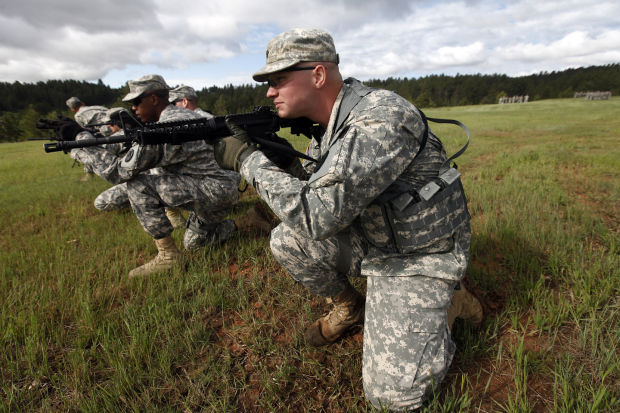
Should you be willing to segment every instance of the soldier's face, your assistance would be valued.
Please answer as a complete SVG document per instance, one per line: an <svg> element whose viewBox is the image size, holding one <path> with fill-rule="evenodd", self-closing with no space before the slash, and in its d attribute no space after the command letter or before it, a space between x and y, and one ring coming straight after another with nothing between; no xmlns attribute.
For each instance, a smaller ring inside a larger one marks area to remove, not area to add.
<svg viewBox="0 0 620 413"><path fill-rule="evenodd" d="M312 105L311 93L313 89L311 70L298 70L294 71L282 72L275 73L269 77L268 81L269 87L266 96L273 100L275 106L279 117L285 118L310 117Z"/></svg>
<svg viewBox="0 0 620 413"><path fill-rule="evenodd" d="M143 122L154 122L158 120L159 115L156 110L157 99L155 95L146 95L148 96L140 97L136 98L132 103L132 109L135 113L138 118Z"/></svg>

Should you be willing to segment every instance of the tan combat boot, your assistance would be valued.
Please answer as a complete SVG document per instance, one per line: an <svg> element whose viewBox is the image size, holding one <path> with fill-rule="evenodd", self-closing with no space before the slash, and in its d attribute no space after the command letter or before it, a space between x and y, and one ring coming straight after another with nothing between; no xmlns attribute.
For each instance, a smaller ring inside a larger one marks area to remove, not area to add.
<svg viewBox="0 0 620 413"><path fill-rule="evenodd" d="M270 233L275 226L273 222L275 220L273 214L265 209L259 201L255 205L248 209L246 213L234 220L235 225L240 232L249 231L254 231L266 233Z"/></svg>
<svg viewBox="0 0 620 413"><path fill-rule="evenodd" d="M305 339L308 344L317 347L332 343L342 336L349 328L362 322L364 318L365 298L350 285L339 295L326 299L334 305L332 309L327 315L316 320L305 332Z"/></svg>
<svg viewBox="0 0 620 413"><path fill-rule="evenodd" d="M144 276L168 270L172 268L175 261L181 257L181 253L178 249L174 241L170 235L168 237L154 240L158 250L157 256L143 265L136 268L129 272L128 276L131 278L138 276Z"/></svg>
<svg viewBox="0 0 620 413"><path fill-rule="evenodd" d="M182 214L181 210L176 208L165 208L165 212L167 217L174 228L176 229L180 228L184 228L186 224L186 221Z"/></svg>
<svg viewBox="0 0 620 413"><path fill-rule="evenodd" d="M461 281L460 285L460 289L454 291L450 306L448 309L447 314L449 326L451 330L456 318L469 319L475 325L480 325L483 319L483 311L481 303L476 297L466 290L465 286Z"/></svg>

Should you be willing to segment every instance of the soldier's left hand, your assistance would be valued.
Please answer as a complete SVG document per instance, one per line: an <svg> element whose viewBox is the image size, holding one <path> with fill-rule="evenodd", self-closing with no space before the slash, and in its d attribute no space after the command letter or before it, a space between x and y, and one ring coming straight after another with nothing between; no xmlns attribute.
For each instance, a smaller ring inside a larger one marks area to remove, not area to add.
<svg viewBox="0 0 620 413"><path fill-rule="evenodd" d="M79 133L85 131L78 123L74 121L69 119L64 119L66 120L59 121L59 123L55 129L55 132L59 140L68 141L73 141Z"/></svg>
<svg viewBox="0 0 620 413"><path fill-rule="evenodd" d="M226 125L233 134L232 136L221 139L216 142L214 146L214 152L216 161L221 168L229 170L239 171L244 160L252 153L257 150L256 146L252 143L246 131L226 118Z"/></svg>

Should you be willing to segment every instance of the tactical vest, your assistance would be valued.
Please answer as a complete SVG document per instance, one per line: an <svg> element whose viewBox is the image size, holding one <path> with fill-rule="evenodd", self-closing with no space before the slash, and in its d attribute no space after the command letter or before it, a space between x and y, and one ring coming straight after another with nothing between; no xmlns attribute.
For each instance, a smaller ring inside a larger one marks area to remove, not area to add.
<svg viewBox="0 0 620 413"><path fill-rule="evenodd" d="M422 250L444 240L452 246L452 237L458 227L471 220L463 188L460 179L460 174L455 167L450 167L450 162L464 152L469 142L469 132L465 126L458 121L429 118L428 120L440 123L452 123L460 126L467 132L468 140L464 147L438 167L436 177L432 178L421 187L402 177L411 176L411 169L415 167L415 160L424 149L430 132L427 123L425 115L418 109L425 125L425 131L419 150L403 174L362 212L359 218L359 223L368 241L379 249L407 254ZM343 98L339 112L335 132L339 129L355 106L373 89L365 86L358 82L347 82L353 91Z"/></svg>

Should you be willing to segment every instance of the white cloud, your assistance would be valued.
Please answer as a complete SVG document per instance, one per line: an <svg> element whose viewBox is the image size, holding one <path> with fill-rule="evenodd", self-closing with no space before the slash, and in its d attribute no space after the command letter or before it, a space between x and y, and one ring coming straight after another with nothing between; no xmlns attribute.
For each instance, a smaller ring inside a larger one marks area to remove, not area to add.
<svg viewBox="0 0 620 413"><path fill-rule="evenodd" d="M264 49L269 39L279 32L294 27L320 27L332 32L341 57L343 73L365 79L392 76L421 76L437 73L503 73L514 75L579 66L620 62L620 5L617 1L567 0L534 1L524 0L502 3L490 0L454 1L423 1L407 0L387 1L333 0L329 2L277 0L254 2L239 0L213 0L206 2L183 0L97 0L85 1L63 0L23 0L3 4L0 12L0 81L18 80L28 82L50 79L106 80L116 86L140 74L158 72L177 83L194 83L193 87L251 82L251 74L264 63Z"/></svg>
<svg viewBox="0 0 620 413"><path fill-rule="evenodd" d="M508 60L533 62L563 59L569 60L586 62L590 56L595 56L601 54L620 58L620 29L603 33L596 37L592 37L587 33L583 31L577 31L566 34L563 38L547 44L521 43L515 44L508 47L498 47L496 51L499 55Z"/></svg>

